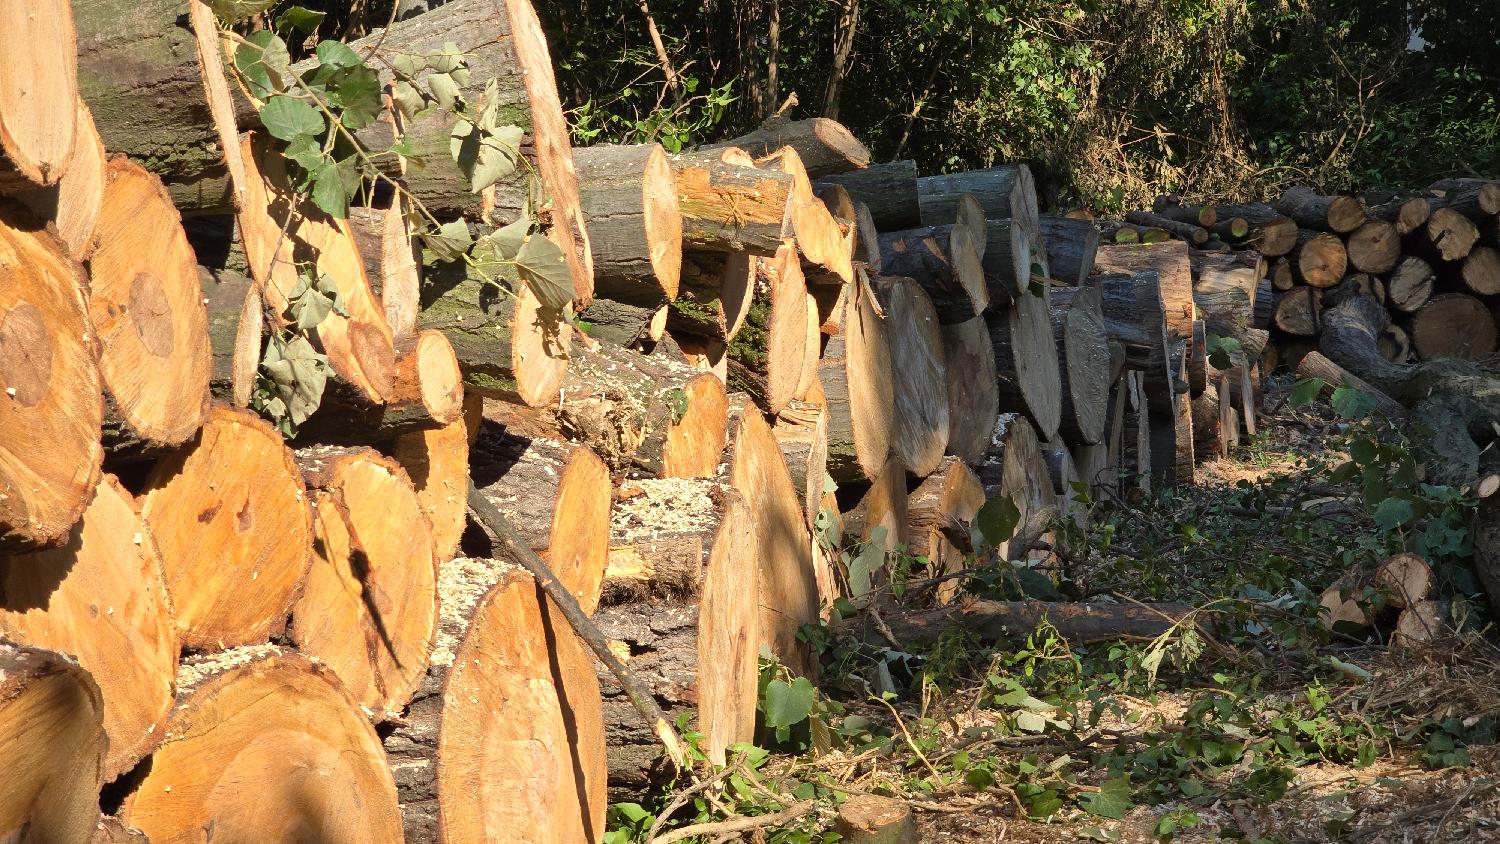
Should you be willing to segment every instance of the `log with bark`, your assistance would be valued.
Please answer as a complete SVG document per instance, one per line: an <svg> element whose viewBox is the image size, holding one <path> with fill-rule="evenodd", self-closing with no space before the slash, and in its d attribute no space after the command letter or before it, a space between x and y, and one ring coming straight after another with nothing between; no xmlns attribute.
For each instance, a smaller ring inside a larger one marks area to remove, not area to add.
<svg viewBox="0 0 1500 844"><path fill-rule="evenodd" d="M1428 197L1422 196L1416 196L1408 198L1393 198L1379 204L1366 207L1369 219L1385 221L1394 225L1398 235L1404 237L1424 225L1430 215L1432 206Z"/></svg>
<svg viewBox="0 0 1500 844"><path fill-rule="evenodd" d="M1065 400L1061 385L1061 373L1049 306L1052 284L1041 284L1039 290L1021 295L1007 310L985 315L994 353L999 389L999 408L1004 413L1023 411L1046 439L1056 437Z"/></svg>
<svg viewBox="0 0 1500 844"><path fill-rule="evenodd" d="M855 202L864 204L869 210L871 219L877 229L883 231L911 229L922 225L917 185L918 173L916 162L911 159L892 162L873 163L866 167L841 174L826 176L819 179L819 184L837 184L843 186Z"/></svg>
<svg viewBox="0 0 1500 844"><path fill-rule="evenodd" d="M819 364L819 378L826 397L829 416L828 445L828 471L835 480L841 482L875 477L886 460L893 434L894 394L892 365L885 321L877 310L874 294L861 270L859 282L850 286L850 294L845 300L838 332L828 337Z"/></svg>
<svg viewBox="0 0 1500 844"><path fill-rule="evenodd" d="M1299 286L1277 297L1273 320L1277 328L1286 333L1300 337L1317 337L1321 329L1321 303L1315 287Z"/></svg>
<svg viewBox="0 0 1500 844"><path fill-rule="evenodd" d="M1161 244L1101 247L1096 260L1097 272L1136 273L1149 270L1155 272L1169 339L1185 341L1191 339L1191 325L1194 318L1193 275L1189 247L1181 241L1172 241Z"/></svg>
<svg viewBox="0 0 1500 844"><path fill-rule="evenodd" d="M1303 284L1318 288L1332 287L1341 281L1348 265L1348 253L1343 241L1336 236L1325 232L1304 230L1299 233L1296 247L1290 254L1290 263L1294 278Z"/></svg>
<svg viewBox="0 0 1500 844"><path fill-rule="evenodd" d="M403 468L413 485L419 503L432 525L434 550L440 563L457 555L466 523L466 492L468 484L471 431L477 434L483 399L477 395L465 398L464 415L441 427L399 435L390 445L391 456Z"/></svg>
<svg viewBox="0 0 1500 844"><path fill-rule="evenodd" d="M132 497L113 476L105 476L66 545L43 551L0 558L0 638L70 654L98 683L103 696L103 729L109 740L103 768L104 780L113 780L147 755L162 741L165 717L172 704L172 685L176 672L179 646L154 544L145 534Z"/></svg>
<svg viewBox="0 0 1500 844"><path fill-rule="evenodd" d="M913 810L903 802L895 799L870 795L856 795L840 806L835 828L841 841L851 844L898 844L917 840L917 826Z"/></svg>
<svg viewBox="0 0 1500 844"><path fill-rule="evenodd" d="M979 316L967 321L939 326L943 341L949 423L948 452L961 458L971 466L983 461L999 411L999 391L995 355L985 317Z"/></svg>
<svg viewBox="0 0 1500 844"><path fill-rule="evenodd" d="M678 295L682 264L683 228L674 173L664 150L658 143L574 149L573 154L582 212L589 231L589 239L594 261L594 296L657 307Z"/></svg>
<svg viewBox="0 0 1500 844"><path fill-rule="evenodd" d="M75 141L57 184L41 186L14 173L5 171L5 159L0 156L0 192L23 204L39 218L51 220L68 255L76 260L87 260L95 247L94 232L103 196L107 155L88 108L80 98L75 109Z"/></svg>
<svg viewBox="0 0 1500 844"><path fill-rule="evenodd" d="M308 497L300 474L278 431L250 412L214 405L194 444L159 461L148 476L140 503L147 534L156 543L175 620L184 648L209 650L261 643L281 633L310 563L313 543Z"/></svg>
<svg viewBox="0 0 1500 844"><path fill-rule="evenodd" d="M991 302L997 307L1008 305L1028 290L1033 274L1045 275L1048 257L1040 253L1043 244L1034 242L1023 226L1012 219L988 221L982 261L985 283L988 288Z"/></svg>
<svg viewBox="0 0 1500 844"><path fill-rule="evenodd" d="M642 481L630 486L631 495L619 503L612 519L609 564L601 604L594 617L602 633L623 652L631 654L628 665L653 691L671 716L696 711L696 729L704 735L704 751L716 764L724 764L730 744L752 740L755 723L759 634L759 562L755 516L739 493L720 479ZM600 674L609 747L609 784L617 796L628 799L669 772L656 736L642 723L613 678Z"/></svg>
<svg viewBox="0 0 1500 844"><path fill-rule="evenodd" d="M920 284L930 297L940 319L945 323L965 321L985 312L990 305L991 297L981 259L984 249L983 234L974 231L969 224L961 223L880 234L881 271L884 275L910 278Z"/></svg>
<svg viewBox="0 0 1500 844"><path fill-rule="evenodd" d="M1152 210L1156 215L1198 227L1206 228L1215 224L1218 219L1217 210L1212 206L1196 205L1183 202L1180 196L1160 195L1153 202Z"/></svg>
<svg viewBox="0 0 1500 844"><path fill-rule="evenodd" d="M1284 256L1295 246L1299 225L1289 217L1284 216L1270 206L1260 202L1235 205L1220 205L1215 208L1219 218L1244 218L1250 226L1250 242L1262 254L1271 258Z"/></svg>
<svg viewBox="0 0 1500 844"><path fill-rule="evenodd" d="M0 801L0 834L5 840L35 842L89 842L99 818L99 793L108 740L103 727L103 703L100 690L88 671L64 653L16 644L0 638L0 753L16 767L7 776L4 799Z"/></svg>
<svg viewBox="0 0 1500 844"><path fill-rule="evenodd" d="M947 367L938 313L921 285L909 278L887 276L874 279L873 285L886 317L886 332L892 371L901 375L893 380L893 422L892 451L911 475L921 479L935 470L947 447L950 431L950 415L947 391Z"/></svg>
<svg viewBox="0 0 1500 844"><path fill-rule="evenodd" d="M1304 228L1339 234L1345 234L1355 231L1366 219L1363 202L1358 197L1343 195L1330 196L1318 194L1309 187L1298 185L1285 191L1275 205L1277 211L1296 221L1298 225Z"/></svg>
<svg viewBox="0 0 1500 844"><path fill-rule="evenodd" d="M792 175L773 168L757 168L741 149L706 149L677 155L672 160L681 220L682 245L685 250L773 255L782 244L785 223L794 188Z"/></svg>
<svg viewBox="0 0 1500 844"><path fill-rule="evenodd" d="M104 407L99 370L99 345L90 324L86 281L81 267L64 254L61 244L24 210L0 206L0 358L0 549L43 546L62 542L83 511L98 482L103 453L100 441Z"/></svg>
<svg viewBox="0 0 1500 844"><path fill-rule="evenodd" d="M744 324L753 300L755 256L745 252L731 253L685 252L679 296L668 307L667 326L671 332L695 335L726 344L734 339Z"/></svg>
<svg viewBox="0 0 1500 844"><path fill-rule="evenodd" d="M911 492L907 500L907 520L906 533L910 554L927 557L929 570L934 575L948 574L962 569L966 563L966 549L970 523L985 501L985 491L977 476L961 458L951 456L944 459L936 470ZM958 581L950 580L938 587L937 598L945 603L957 594Z"/></svg>
<svg viewBox="0 0 1500 844"><path fill-rule="evenodd" d="M985 641L1021 642L1031 635L1039 623L1046 621L1064 638L1075 643L1084 643L1125 639L1148 640L1162 635L1191 617L1194 611L1192 605L1168 603L1146 604L1099 604L1059 602L974 600L934 609L887 615L886 620L896 639L906 645L919 646L935 642L942 632L955 626L968 630Z"/></svg>
<svg viewBox="0 0 1500 844"><path fill-rule="evenodd" d="M409 433L434 429L453 422L461 415L464 396L461 368L451 344L442 332L428 328L398 343L390 393L384 404L371 405L340 382L332 382L325 390L318 409L296 429L298 444L321 443L353 445L385 442Z"/></svg>
<svg viewBox="0 0 1500 844"><path fill-rule="evenodd" d="M1262 261L1241 257L1252 253L1246 252L1221 255L1194 250L1190 255L1194 279L1193 296L1196 308L1203 317L1208 332L1220 337L1237 337L1252 326L1254 319L1254 301L1260 276L1256 271Z"/></svg>
<svg viewBox="0 0 1500 844"><path fill-rule="evenodd" d="M1062 395L1059 434L1069 445L1098 443L1104 435L1109 386L1111 382L1109 337L1104 322L1101 293L1098 289L1054 286L1049 293L1050 318L1059 361Z"/></svg>
<svg viewBox="0 0 1500 844"><path fill-rule="evenodd" d="M1477 295L1490 296L1500 294L1500 250L1490 246L1475 246L1463 260L1457 274L1465 289Z"/></svg>
<svg viewBox="0 0 1500 844"><path fill-rule="evenodd" d="M1045 243L1048 266L1052 277L1070 284L1081 285L1086 277L1093 273L1100 237L1098 230L1091 221L1049 216L1041 216L1039 220L1042 237Z"/></svg>
<svg viewBox="0 0 1500 844"><path fill-rule="evenodd" d="M1438 181L1429 186L1429 190L1441 194L1441 198L1433 201L1434 206L1450 208L1476 221L1500 214L1500 182L1473 178L1451 178Z"/></svg>
<svg viewBox="0 0 1500 844"><path fill-rule="evenodd" d="M1010 498L1018 509L1017 535L996 549L1004 559L1024 559L1029 552L1031 543L1041 536L1051 518L1057 514L1057 503L1036 431L1022 414L1002 413L997 419L990 450L983 464L975 469L987 499L999 496Z"/></svg>
<svg viewBox="0 0 1500 844"><path fill-rule="evenodd" d="M925 176L917 181L923 225L943 225L955 222L959 203L963 194L972 194L978 199L989 219L1012 219L1020 221L1030 240L1039 243L1039 213L1034 180L1030 169L1023 163L935 176Z"/></svg>
<svg viewBox="0 0 1500 844"><path fill-rule="evenodd" d="M796 400L773 419L772 429L794 485L801 491L803 508L809 530L816 531L819 513L825 502L828 453L828 414L825 406L826 400L818 390L808 401Z"/></svg>
<svg viewBox="0 0 1500 844"><path fill-rule="evenodd" d="M1346 237L1346 246L1349 266L1361 272L1376 274L1386 273L1394 268L1401 257L1401 240L1396 226L1388 222L1373 220L1365 223Z"/></svg>
<svg viewBox="0 0 1500 844"><path fill-rule="evenodd" d="M754 292L745 327L728 345L730 387L748 392L767 413L777 413L798 395L807 356L809 296L797 248L793 243L787 241L773 258L756 258L753 268Z"/></svg>
<svg viewBox="0 0 1500 844"><path fill-rule="evenodd" d="M396 790L376 733L331 670L294 653L267 644L184 660L176 678L177 702L168 719L165 740L121 806L120 819L155 841L186 841L208 830L230 839L401 842L402 832ZM261 774L254 789L244 787L245 766L254 765Z"/></svg>
<svg viewBox="0 0 1500 844"><path fill-rule="evenodd" d="M708 148L739 147L756 157L766 156L786 146L793 148L806 167L808 175L814 178L860 170L870 164L870 152L846 127L834 120L820 117L801 120L792 120L782 116L774 116L749 133L714 145Z"/></svg>
<svg viewBox="0 0 1500 844"><path fill-rule="evenodd" d="M1127 222L1140 226L1158 228L1167 231L1175 237L1196 246L1202 246L1209 241L1209 232L1200 225L1157 214L1137 211L1128 211L1125 216ZM1204 207L1203 212L1211 212L1212 208Z"/></svg>

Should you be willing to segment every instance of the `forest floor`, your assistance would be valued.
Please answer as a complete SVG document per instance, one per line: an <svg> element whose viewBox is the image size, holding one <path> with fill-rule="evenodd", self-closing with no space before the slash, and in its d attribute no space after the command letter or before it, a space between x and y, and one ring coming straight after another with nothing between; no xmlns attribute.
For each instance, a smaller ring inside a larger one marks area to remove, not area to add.
<svg viewBox="0 0 1500 844"><path fill-rule="evenodd" d="M815 702L801 710L787 703L797 683L769 666L763 677L763 752L747 750L737 771L724 773L726 799L738 814L761 814L799 804L807 812L798 822L738 836L691 841L829 842L837 804L853 794L877 794L907 803L914 810L922 843L1093 841L1406 842L1500 842L1500 648L1483 606L1453 601L1465 631L1410 648L1389 645L1395 612L1369 589L1359 597L1376 623L1362 629L1326 630L1318 615L1319 592L1350 572L1369 572L1393 550L1419 550L1431 557L1444 597L1477 591L1464 571L1468 499L1456 491L1422 485L1405 440L1388 429L1341 420L1323 402L1290 409L1286 383L1269 390L1261 432L1229 458L1203 463L1195 486L1094 502L1088 529L1061 528L1053 537L1063 559L1016 565L1002 577L978 572L965 586L979 597L1183 602L1202 609L1196 618L1151 641L1067 642L1045 623L1007 643L983 642L958 628L921 653L857 640L832 628L819 637L824 669ZM1389 497L1412 502L1416 512L1395 519L1377 504ZM900 600L892 598L882 612L900 612Z"/></svg>

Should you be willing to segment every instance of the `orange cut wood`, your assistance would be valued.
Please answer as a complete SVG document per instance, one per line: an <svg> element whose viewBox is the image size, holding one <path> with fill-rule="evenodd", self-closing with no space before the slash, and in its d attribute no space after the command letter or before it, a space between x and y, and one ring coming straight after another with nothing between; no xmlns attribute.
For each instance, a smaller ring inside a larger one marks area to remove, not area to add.
<svg viewBox="0 0 1500 844"><path fill-rule="evenodd" d="M407 473L416 491L418 500L432 524L434 548L439 561L446 561L457 553L466 522L467 509L466 498L469 481L469 421L461 418L438 428L401 435L392 442L391 454ZM473 402L483 401L475 396Z"/></svg>
<svg viewBox="0 0 1500 844"><path fill-rule="evenodd" d="M0 4L0 33L4 33L5 57L0 63L0 148L8 162L21 176L39 185L52 185L65 175L77 132L71 105L77 101L77 41L71 4L63 0L3 0Z"/></svg>

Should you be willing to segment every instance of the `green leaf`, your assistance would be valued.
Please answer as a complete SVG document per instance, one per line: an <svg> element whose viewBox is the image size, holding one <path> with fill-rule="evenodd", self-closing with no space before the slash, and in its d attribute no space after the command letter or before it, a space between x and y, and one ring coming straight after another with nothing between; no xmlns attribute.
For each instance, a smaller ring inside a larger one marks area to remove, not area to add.
<svg viewBox="0 0 1500 844"><path fill-rule="evenodd" d="M339 68L350 68L363 65L363 60L352 48L340 41L334 40L323 40L318 45L315 52L321 64L326 67Z"/></svg>
<svg viewBox="0 0 1500 844"><path fill-rule="evenodd" d="M1128 775L1123 775L1106 781L1097 792L1085 794L1080 799L1080 804L1084 810L1096 816L1114 819L1122 819L1134 806L1131 788Z"/></svg>
<svg viewBox="0 0 1500 844"><path fill-rule="evenodd" d="M848 568L849 587L853 598L863 598L873 589L874 575L883 568L886 562L886 551L884 546L886 530L885 525L877 525L871 529L869 538L862 544L858 553L850 562Z"/></svg>
<svg viewBox="0 0 1500 844"><path fill-rule="evenodd" d="M324 163L314 171L313 180L312 199L319 208L336 219L345 219L348 214L348 198L343 184L338 165L333 163Z"/></svg>
<svg viewBox="0 0 1500 844"><path fill-rule="evenodd" d="M1382 500L1372 516L1379 527L1390 530L1407 523L1414 519L1416 514L1412 502L1403 498L1392 497Z"/></svg>
<svg viewBox="0 0 1500 844"><path fill-rule="evenodd" d="M573 300L575 293L570 269L560 248L548 238L535 234L526 240L515 257L518 272L544 308L561 311Z"/></svg>
<svg viewBox="0 0 1500 844"><path fill-rule="evenodd" d="M432 252L436 261L445 262L456 260L466 252L473 241L466 220L460 219L443 224L436 233L425 233L421 235L426 248Z"/></svg>
<svg viewBox="0 0 1500 844"><path fill-rule="evenodd" d="M1362 418L1369 415L1375 408L1375 400L1367 394L1344 386L1339 386L1332 392L1331 403L1336 413L1343 418L1353 420Z"/></svg>
<svg viewBox="0 0 1500 844"><path fill-rule="evenodd" d="M280 0L208 0L209 6L222 21L228 24L236 24L253 16L261 13L274 6Z"/></svg>
<svg viewBox="0 0 1500 844"><path fill-rule="evenodd" d="M253 95L262 100L285 89L291 76L289 51L284 41L268 29L253 33L237 46L234 57L235 68L244 76Z"/></svg>
<svg viewBox="0 0 1500 844"><path fill-rule="evenodd" d="M426 109L427 103L419 90L409 82L402 80L396 82L393 88L392 95L393 101L403 118L409 121Z"/></svg>
<svg viewBox="0 0 1500 844"><path fill-rule="evenodd" d="M432 73L426 80L430 92L441 108L450 112L454 110L455 103L461 99L461 92L457 82L447 73Z"/></svg>
<svg viewBox="0 0 1500 844"><path fill-rule="evenodd" d="M344 126L351 131L363 128L374 122L381 112L381 88L378 75L368 67L358 66L342 70L328 81L329 89L341 107L340 118Z"/></svg>
<svg viewBox="0 0 1500 844"><path fill-rule="evenodd" d="M326 127L322 114L307 102L287 96L279 95L270 98L260 112L261 122L269 134L281 140L291 141L302 135L311 136L321 134Z"/></svg>
<svg viewBox="0 0 1500 844"><path fill-rule="evenodd" d="M1304 406L1313 402L1317 399L1326 384L1322 379L1316 378L1301 379L1294 385L1289 398L1289 405L1294 408Z"/></svg>
<svg viewBox="0 0 1500 844"><path fill-rule="evenodd" d="M291 32L309 35L315 32L321 23L326 17L326 13L294 5L287 8L278 15L275 22L275 30L284 33Z"/></svg>
<svg viewBox="0 0 1500 844"><path fill-rule="evenodd" d="M300 135L289 142L282 152L285 157L294 161L308 173L314 173L323 165L325 158L321 146L312 135Z"/></svg>
<svg viewBox="0 0 1500 844"><path fill-rule="evenodd" d="M973 522L986 543L992 547L996 547L1014 537L1015 533L1020 521L1020 512L1017 506L1009 496L1000 495L990 498L977 512Z"/></svg>
<svg viewBox="0 0 1500 844"><path fill-rule="evenodd" d="M766 689L764 709L766 725L776 729L785 729L806 720L811 714L815 698L814 688L809 680L798 677L790 683L780 680L773 680Z"/></svg>

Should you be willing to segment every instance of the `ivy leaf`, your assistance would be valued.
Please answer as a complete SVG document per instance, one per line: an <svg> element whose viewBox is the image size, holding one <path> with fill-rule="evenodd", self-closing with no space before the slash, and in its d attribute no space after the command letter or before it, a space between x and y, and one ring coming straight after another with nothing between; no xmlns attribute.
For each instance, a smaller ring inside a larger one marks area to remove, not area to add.
<svg viewBox="0 0 1500 844"><path fill-rule="evenodd" d="M287 8L276 17L275 28L278 32L289 33L300 33L306 35L313 34L326 17L326 13L295 5Z"/></svg>
<svg viewBox="0 0 1500 844"><path fill-rule="evenodd" d="M1294 386L1289 396L1289 405L1294 408L1304 406L1315 401L1327 383L1318 377L1299 380Z"/></svg>
<svg viewBox="0 0 1500 844"><path fill-rule="evenodd" d="M335 40L323 40L318 45L315 51L321 65L325 67L338 68L350 68L363 65L363 61L355 51L343 42Z"/></svg>
<svg viewBox="0 0 1500 844"><path fill-rule="evenodd" d="M322 114L307 102L287 96L279 95L270 98L260 112L261 122L269 134L278 139L285 141L291 141L302 135L311 136L321 134L326 127Z"/></svg>
<svg viewBox="0 0 1500 844"><path fill-rule="evenodd" d="M986 544L996 547L1013 537L1020 521L1020 513L1018 507L1009 496L997 496L988 500L976 514L972 524L978 529Z"/></svg>
<svg viewBox="0 0 1500 844"><path fill-rule="evenodd" d="M234 62L236 69L244 76L253 95L262 100L285 89L290 75L290 55L285 42L270 30L261 30L250 35L235 49Z"/></svg>
<svg viewBox="0 0 1500 844"><path fill-rule="evenodd" d="M348 199L338 164L328 162L319 166L313 173L312 199L319 208L335 219L345 219L348 215Z"/></svg>
<svg viewBox="0 0 1500 844"><path fill-rule="evenodd" d="M414 77L429 67L428 58L420 54L406 53L400 53L391 58L391 64L396 73L405 77Z"/></svg>
<svg viewBox="0 0 1500 844"><path fill-rule="evenodd" d="M400 80L393 85L392 95L393 101L398 110L405 119L409 120L413 119L428 107L426 100L415 86L406 80Z"/></svg>
<svg viewBox="0 0 1500 844"><path fill-rule="evenodd" d="M455 103L461 98L461 92L457 82L447 73L433 73L426 80L431 93L440 106L447 111L453 111Z"/></svg>
<svg viewBox="0 0 1500 844"><path fill-rule="evenodd" d="M1335 388L1331 397L1331 403L1336 413L1342 418L1353 420L1362 418L1369 415L1374 409L1375 403L1372 397L1364 393L1345 386Z"/></svg>
<svg viewBox="0 0 1500 844"><path fill-rule="evenodd" d="M382 105L380 84L378 75L368 67L358 66L343 70L330 80L330 92L342 108L341 120L345 127L352 131L360 129L373 123L380 113Z"/></svg>
<svg viewBox="0 0 1500 844"><path fill-rule="evenodd" d="M570 269L560 248L548 238L536 234L527 239L515 257L518 272L544 308L561 311L573 300L575 293Z"/></svg>
<svg viewBox="0 0 1500 844"><path fill-rule="evenodd" d="M445 43L441 50L428 54L426 58L429 68L438 73L449 73L464 65L466 58L465 53L452 41Z"/></svg>
<svg viewBox="0 0 1500 844"><path fill-rule="evenodd" d="M766 725L779 731L793 726L810 717L815 698L814 688L809 680L799 677L790 683L780 680L773 680L766 689L764 709Z"/></svg>
<svg viewBox="0 0 1500 844"><path fill-rule="evenodd" d="M1123 775L1106 781L1097 792L1086 794L1079 799L1083 809L1096 816L1114 819L1122 819L1134 806L1128 775Z"/></svg>

